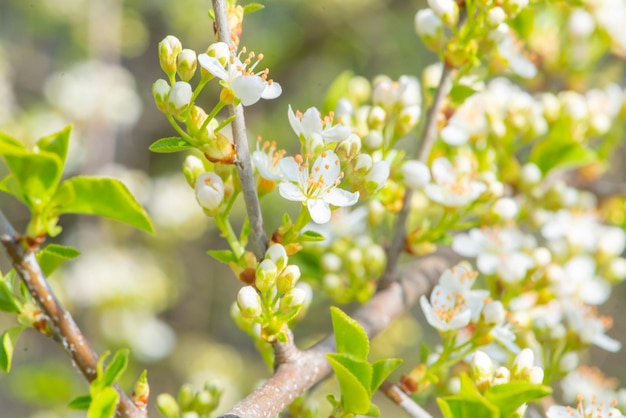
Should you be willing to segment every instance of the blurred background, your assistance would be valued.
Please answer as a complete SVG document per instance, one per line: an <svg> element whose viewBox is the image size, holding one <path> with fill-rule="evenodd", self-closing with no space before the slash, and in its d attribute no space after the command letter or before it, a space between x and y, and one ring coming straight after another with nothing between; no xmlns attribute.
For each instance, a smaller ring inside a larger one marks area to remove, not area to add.
<svg viewBox="0 0 626 418"><path fill-rule="evenodd" d="M228 314L240 284L226 267L206 255L207 250L225 247L210 219L203 215L181 173L183 154L152 154L147 148L154 140L172 135L174 131L152 102L151 85L157 78L165 78L158 64L157 43L169 34L177 36L185 47L201 52L214 40L208 0L1 0L0 5L0 130L30 144L70 123L74 126L66 176L81 174L111 175L123 180L152 216L157 231L151 236L111 221L68 216L61 219L63 234L51 241L73 246L83 253L50 278L54 289L74 315L97 351L131 348L131 363L121 382L128 392L143 369L147 368L153 399L161 392L175 393L183 382L192 382L198 389L208 381L219 381L225 392L219 411L226 410L269 373L249 338L234 325ZM299 145L286 118L288 105L300 110L321 105L330 82L346 68L369 79L383 72L395 80L402 74L418 74L437 57L424 48L413 30L414 15L426 2L399 0L265 0L266 9L246 17L241 45L265 55L264 66L270 67L270 76L282 85L284 94L274 101L265 101L246 109L250 141L260 135L292 151ZM29 329L23 333L16 349L12 373L0 375L0 415L4 418L36 418L79 417L85 413L67 411L67 401L88 391L87 386L55 343ZM422 331L414 318L406 316L375 341L373 356L413 356L404 369L416 364ZM320 309L321 315L310 315L295 330L302 348L329 333L328 309ZM0 207L18 230L25 228L29 216L24 207L7 195L0 195ZM624 377L625 355L604 353L595 353L596 364L610 366L611 376ZM263 201L268 232L279 224L281 214L271 197ZM624 340L626 324L618 320L611 336ZM215 82L202 93L207 106L216 96ZM14 324L14 316L0 314L0 330ZM621 285L609 304L616 308L625 295ZM1 253L0 271L8 271L8 260ZM330 303L321 297L313 304L324 306ZM386 399L377 398L385 416ZM322 387L321 396L337 389ZM7 170L0 164L0 176Z"/></svg>

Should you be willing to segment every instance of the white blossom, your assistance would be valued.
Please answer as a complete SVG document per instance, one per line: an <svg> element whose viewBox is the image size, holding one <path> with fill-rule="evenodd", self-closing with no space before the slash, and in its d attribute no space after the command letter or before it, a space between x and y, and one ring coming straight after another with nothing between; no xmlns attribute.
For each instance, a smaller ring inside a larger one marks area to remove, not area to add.
<svg viewBox="0 0 626 418"><path fill-rule="evenodd" d="M457 157L453 165L448 159L441 157L434 161L431 168L432 173L435 183L430 183L425 186L425 193L430 199L447 207L456 207L468 205L478 198L488 188L484 183L473 179L474 174L470 160L463 157Z"/></svg>

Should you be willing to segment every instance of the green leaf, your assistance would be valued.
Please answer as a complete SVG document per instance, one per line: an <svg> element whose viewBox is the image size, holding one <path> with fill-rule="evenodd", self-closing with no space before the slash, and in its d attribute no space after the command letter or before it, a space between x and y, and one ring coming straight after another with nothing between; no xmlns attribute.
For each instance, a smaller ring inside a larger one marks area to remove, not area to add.
<svg viewBox="0 0 626 418"><path fill-rule="evenodd" d="M88 410L91 404L92 400L92 398L90 394L86 394L88 395L83 395L79 396L74 399L68 404L68 408L76 410Z"/></svg>
<svg viewBox="0 0 626 418"><path fill-rule="evenodd" d="M552 390L549 386L534 384L522 381L513 381L508 383L490 387L484 394L485 398L500 409L500 413L502 417L509 417L517 408L523 404L542 398L551 394Z"/></svg>
<svg viewBox="0 0 626 418"><path fill-rule="evenodd" d="M19 313L21 309L19 301L15 297L13 291L7 282L0 280L0 311L16 313Z"/></svg>
<svg viewBox="0 0 626 418"><path fill-rule="evenodd" d="M383 382L403 361L402 359L382 359L377 361L372 364L372 379L370 393L374 394Z"/></svg>
<svg viewBox="0 0 626 418"><path fill-rule="evenodd" d="M335 110L338 102L341 98L347 95L349 87L350 80L354 77L354 73L348 70L343 72L336 77L328 89L323 105L323 109L325 113L328 113Z"/></svg>
<svg viewBox="0 0 626 418"><path fill-rule="evenodd" d="M87 418L114 418L119 395L116 390L111 387L106 387L94 395L88 410Z"/></svg>
<svg viewBox="0 0 626 418"><path fill-rule="evenodd" d="M592 150L579 143L564 140L557 138L550 137L545 139L534 147L531 153L530 160L536 164L542 171L545 174L554 169L574 169L588 164L597 160L597 154Z"/></svg>
<svg viewBox="0 0 626 418"><path fill-rule="evenodd" d="M456 105L460 105L468 98L475 94L476 90L466 85L457 84L452 87L450 92L450 96L452 100Z"/></svg>
<svg viewBox="0 0 626 418"><path fill-rule="evenodd" d="M76 249L71 247L54 244L49 244L37 253L37 260L45 276L49 276L52 273L67 260L77 257L81 253Z"/></svg>
<svg viewBox="0 0 626 418"><path fill-rule="evenodd" d="M210 250L206 253L218 261L222 262L223 263L228 264L231 262L235 262L237 261L232 251L228 250Z"/></svg>
<svg viewBox="0 0 626 418"><path fill-rule="evenodd" d="M372 403L371 402L369 411L365 414L366 416L379 417L380 415L380 411L378 407L374 404Z"/></svg>
<svg viewBox="0 0 626 418"><path fill-rule="evenodd" d="M69 146L69 142L71 130L71 126L68 125L61 131L40 139L36 144L38 149L40 150L49 152L58 156L63 166L65 164L67 152Z"/></svg>
<svg viewBox="0 0 626 418"><path fill-rule="evenodd" d="M437 401L444 418L501 418L498 409L485 401L477 400L465 399L460 396L450 396L452 397L438 398Z"/></svg>
<svg viewBox="0 0 626 418"><path fill-rule="evenodd" d="M5 133L0 131L0 155L4 155L5 153L10 151L11 149L19 151L28 151L22 142L10 136Z"/></svg>
<svg viewBox="0 0 626 418"><path fill-rule="evenodd" d="M127 349L121 349L116 352L113 358L109 364L104 371L102 378L102 384L105 388L111 386L118 381L119 378L125 370L128 364L129 350Z"/></svg>
<svg viewBox="0 0 626 418"><path fill-rule="evenodd" d="M116 179L95 177L77 176L63 182L54 196L52 205L57 205L57 214L72 213L94 215L112 218L129 224L147 232L153 232L153 227L149 217L141 206L123 183Z"/></svg>
<svg viewBox="0 0 626 418"><path fill-rule="evenodd" d="M250 3L244 6L243 5L244 15L246 15L261 10L265 8L265 6L259 3Z"/></svg>
<svg viewBox="0 0 626 418"><path fill-rule="evenodd" d="M315 242L322 241L326 239L323 235L317 232L311 230L307 230L300 235L300 241L303 242Z"/></svg>
<svg viewBox="0 0 626 418"><path fill-rule="evenodd" d="M363 415L369 411L371 402L370 399L370 395L367 390L354 374L331 356L327 355L327 358L338 379L342 398L342 404L345 411Z"/></svg>
<svg viewBox="0 0 626 418"><path fill-rule="evenodd" d="M471 378L469 377L467 373L460 373L460 391L459 395L467 399L482 399L483 397Z"/></svg>
<svg viewBox="0 0 626 418"><path fill-rule="evenodd" d="M156 141L149 146L149 150L156 153L173 153L183 151L189 149L193 147L193 145L189 143L181 137L168 137L166 138L162 138Z"/></svg>
<svg viewBox="0 0 626 418"><path fill-rule="evenodd" d="M365 361L355 359L348 354L334 353L328 353L327 358L331 359L335 362L340 364L348 371L355 376L355 377L368 391L370 397L373 392L369 391L371 385L373 373L372 365Z"/></svg>
<svg viewBox="0 0 626 418"><path fill-rule="evenodd" d="M37 153L33 153L26 151L16 151L14 147L12 152L4 152L3 156L19 187L21 196L20 200L24 202L32 209L49 199L55 191L61 178L62 162L56 154L43 151Z"/></svg>
<svg viewBox="0 0 626 418"><path fill-rule="evenodd" d="M366 360L369 353L369 340L364 330L355 320L351 318L337 307L331 307L331 315L337 348L337 353L342 353L349 354L360 360Z"/></svg>
<svg viewBox="0 0 626 418"><path fill-rule="evenodd" d="M22 195L19 184L13 174L10 173L4 177L0 182L0 192L3 192L12 195L21 201L23 204L28 204Z"/></svg>
<svg viewBox="0 0 626 418"><path fill-rule="evenodd" d="M10 371L14 347L20 334L24 328L23 326L13 326L5 331L0 337L0 369L1 369L8 373Z"/></svg>

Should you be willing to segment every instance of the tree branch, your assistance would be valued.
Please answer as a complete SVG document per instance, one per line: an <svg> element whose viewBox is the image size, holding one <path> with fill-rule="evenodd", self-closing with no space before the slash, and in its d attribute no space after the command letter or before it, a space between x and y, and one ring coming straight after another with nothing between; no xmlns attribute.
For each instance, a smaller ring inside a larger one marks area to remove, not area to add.
<svg viewBox="0 0 626 418"><path fill-rule="evenodd" d="M17 234L0 209L0 240L5 248L15 270L27 289L46 317L52 331L53 337L71 358L76 366L89 383L97 377L97 365L98 357L78 327L72 316L62 305L50 287L37 261L34 253L26 253L19 242ZM144 418L148 416L138 408L119 386L115 385L115 388L120 395L116 413L116 417L131 418Z"/></svg>
<svg viewBox="0 0 626 418"><path fill-rule="evenodd" d="M278 365L274 375L259 388L224 414L220 418L264 418L275 417L292 401L313 385L330 375L332 370L324 354L335 351L335 338L332 334L307 351L291 352L287 361ZM391 322L404 313L415 303L419 296L428 292L443 273L449 267L454 256L448 251L443 251L422 258L408 266L403 272L401 280L394 282L378 293L352 316L365 330L369 338L374 337L389 326Z"/></svg>
<svg viewBox="0 0 626 418"><path fill-rule="evenodd" d="M379 390L400 407L412 418L433 418L430 414L419 405L396 385L392 384L385 380L379 389Z"/></svg>
<svg viewBox="0 0 626 418"><path fill-rule="evenodd" d="M444 99L449 91L451 80L451 76L453 68L448 65L444 64L439 84L436 90L433 102L427 113L426 120L423 128L422 137L416 152L416 158L421 162L426 163L433 145L437 137L437 121ZM407 188L404 196L402 209L398 215L393 236L393 240L387 252L387 263L385 272L380 283L383 287L393 280L400 256L405 248L406 230L406 225L410 209L410 205L413 193L413 189Z"/></svg>
<svg viewBox="0 0 626 418"><path fill-rule="evenodd" d="M247 213L250 221L250 241L253 252L258 259L262 259L267 247L267 237L264 230L264 224L257 192L254 175L249 149L243 108L241 104L235 106L231 104L228 109L230 115L235 117L231 125L238 160L237 169ZM231 48L231 53L236 54L236 47L232 40L228 23L225 0L212 0L218 39L228 44Z"/></svg>

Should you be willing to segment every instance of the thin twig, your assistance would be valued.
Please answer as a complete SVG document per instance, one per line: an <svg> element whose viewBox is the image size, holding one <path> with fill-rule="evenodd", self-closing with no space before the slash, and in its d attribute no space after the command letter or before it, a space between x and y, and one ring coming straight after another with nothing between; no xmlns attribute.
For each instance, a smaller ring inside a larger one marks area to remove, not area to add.
<svg viewBox="0 0 626 418"><path fill-rule="evenodd" d="M335 335L330 335L315 346L305 351L291 351L288 360L278 366L273 376L260 387L226 413L220 418L268 418L277 416L288 404L316 383L329 376L332 370L324 354L335 351ZM365 330L369 338L374 337L389 326L393 320L403 314L417 299L420 295L428 293L445 269L449 268L454 256L448 252L441 252L422 258L411 264L402 274L403 278L377 293L368 303L356 312L353 316Z"/></svg>
<svg viewBox="0 0 626 418"><path fill-rule="evenodd" d="M51 289L37 261L34 252L26 253L20 244L13 228L0 209L0 240L5 248L15 270L33 298L46 317L51 328L53 338L59 343L89 383L97 377L97 365L98 357L78 327L71 314L64 308ZM138 409L129 397L116 384L115 388L120 395L116 413L116 417L131 418L146 418L146 414Z"/></svg>
<svg viewBox="0 0 626 418"><path fill-rule="evenodd" d="M230 115L235 117L231 125L234 143L236 148L238 161L237 170L242 189L245 204L250 223L251 230L249 239L253 252L258 259L262 259L267 247L267 237L264 230L264 225L256 187L253 169L249 149L243 108L241 104L235 106L231 104L228 109ZM234 44L232 40L228 23L225 0L212 0L218 39L226 43L231 47L232 53L236 53Z"/></svg>
<svg viewBox="0 0 626 418"><path fill-rule="evenodd" d="M431 150L437 136L437 121L444 99L449 91L451 80L451 76L453 68L444 64L439 84L436 90L432 105L428 110L421 138L416 154L416 158L420 161L426 163ZM405 247L406 231L406 225L410 209L410 205L413 193L412 189L408 188L404 196L402 209L398 215L394 231L392 242L387 251L387 264L385 272L381 280L380 286L383 287L394 280L394 276L400 256Z"/></svg>
<svg viewBox="0 0 626 418"><path fill-rule="evenodd" d="M379 389L379 390L400 407L412 418L433 418L429 413L420 406L402 390L397 386L385 380Z"/></svg>

